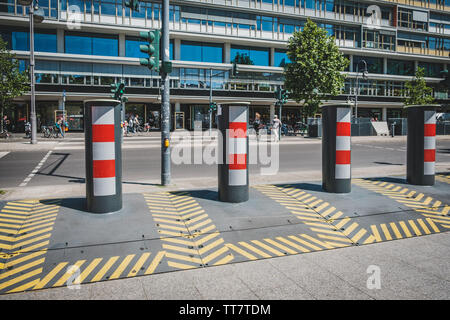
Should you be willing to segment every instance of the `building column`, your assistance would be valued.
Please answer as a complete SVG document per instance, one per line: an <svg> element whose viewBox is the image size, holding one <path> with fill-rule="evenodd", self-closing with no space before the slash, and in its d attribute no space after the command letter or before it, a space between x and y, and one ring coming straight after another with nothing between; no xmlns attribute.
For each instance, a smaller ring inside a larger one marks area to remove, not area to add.
<svg viewBox="0 0 450 320"><path fill-rule="evenodd" d="M275 48L270 48L270 66L275 66Z"/></svg>
<svg viewBox="0 0 450 320"><path fill-rule="evenodd" d="M124 33L120 33L119 36L119 56L124 57L126 56L126 48L125 35Z"/></svg>
<svg viewBox="0 0 450 320"><path fill-rule="evenodd" d="M414 70L417 71L418 69L419 63L416 59L414 62Z"/></svg>
<svg viewBox="0 0 450 320"><path fill-rule="evenodd" d="M349 67L349 72L353 72L353 55L350 55L349 58L350 62Z"/></svg>
<svg viewBox="0 0 450 320"><path fill-rule="evenodd" d="M59 29L58 27L57 32L57 52L60 53L64 53L64 29Z"/></svg>
<svg viewBox="0 0 450 320"><path fill-rule="evenodd" d="M224 63L228 63L227 64L231 63L230 50L231 52L231 44L229 43L225 43L224 46Z"/></svg>
<svg viewBox="0 0 450 320"><path fill-rule="evenodd" d="M382 121L387 121L387 107L383 107L382 110Z"/></svg>
<svg viewBox="0 0 450 320"><path fill-rule="evenodd" d="M275 112L275 106L276 105L272 104L270 106L270 123L272 123L274 118Z"/></svg>
<svg viewBox="0 0 450 320"><path fill-rule="evenodd" d="M385 56L383 59L383 74L388 74L388 68L387 59Z"/></svg>
<svg viewBox="0 0 450 320"><path fill-rule="evenodd" d="M180 60L180 54L181 40L179 38L175 38L174 41L174 46L173 50L174 50L173 54L174 56L174 60Z"/></svg>

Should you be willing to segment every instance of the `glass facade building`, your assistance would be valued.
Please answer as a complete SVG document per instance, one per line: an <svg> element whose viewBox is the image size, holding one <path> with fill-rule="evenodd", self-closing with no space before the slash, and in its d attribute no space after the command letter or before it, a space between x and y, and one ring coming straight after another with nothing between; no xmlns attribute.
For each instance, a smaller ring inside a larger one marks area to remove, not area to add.
<svg viewBox="0 0 450 320"><path fill-rule="evenodd" d="M209 91L212 86L214 101L251 101L251 110L257 110L264 118L274 113L274 91L283 85L283 67L290 62L286 51L288 38L296 31L302 30L308 17L326 30L350 61L345 84L338 97L333 97L333 101L344 101L356 93L356 78L361 70L361 60L367 61L369 78L359 82L358 115L380 114L383 119L401 114L402 99L405 94L405 82L411 78L418 67L424 67L427 81L433 88L435 97L440 101L448 101L448 88L439 87L440 72L450 67L450 0L413 0L367 1L361 2L349 0L223 0L175 1L170 4L170 58L174 65L170 78L173 119L191 129L195 120L209 123L208 113ZM44 9L45 20L35 26L36 76L37 111L42 122L50 121L56 110L62 108L62 91L66 90L67 100L66 107L71 113L72 129L82 129L81 102L87 98L105 98L110 96L109 84L125 81L130 113L135 112L158 128L160 75L139 65L139 58L146 56L139 51L139 31L161 28L162 4L157 1L140 1L140 12L129 11L122 0L39 0L39 6ZM29 59L29 42L28 11L15 0L0 1L0 35L17 55L22 69L27 68ZM283 120L294 121L301 110L302 105L290 100L283 110ZM18 114L28 114L29 100L28 95L16 99ZM366 10L372 5L378 6L381 15L374 17ZM238 63L239 74L234 77L231 73L232 62Z"/></svg>

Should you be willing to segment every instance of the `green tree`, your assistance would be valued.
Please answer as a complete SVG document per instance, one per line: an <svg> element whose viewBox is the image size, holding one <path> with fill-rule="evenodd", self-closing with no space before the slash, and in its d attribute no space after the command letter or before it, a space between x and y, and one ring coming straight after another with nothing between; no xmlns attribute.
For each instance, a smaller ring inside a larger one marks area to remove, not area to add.
<svg viewBox="0 0 450 320"><path fill-rule="evenodd" d="M22 95L29 90L29 81L28 72L26 71L21 72L19 69L19 62L14 55L8 50L7 43L0 36L0 69L1 73L0 84L0 99L1 119L3 119L4 114L12 105L12 101L13 99ZM1 121L0 129L3 130L3 121Z"/></svg>
<svg viewBox="0 0 450 320"><path fill-rule="evenodd" d="M429 104L434 102L434 98L432 95L433 91L431 87L427 87L426 82L424 78L425 72L424 68L418 67L414 77L411 81L407 81L405 85L405 92L406 96L404 100L404 105L422 105Z"/></svg>
<svg viewBox="0 0 450 320"><path fill-rule="evenodd" d="M344 57L335 43L335 38L327 35L327 30L320 28L308 18L303 31L296 31L288 41L288 48L287 55L291 62L286 64L284 73L285 77L285 87L289 92L289 98L293 99L298 103L304 101L303 115L308 116L313 116L317 111L322 100L326 100L326 95L336 96L340 93L340 89L344 86L345 75L341 73L349 65L349 60Z"/></svg>

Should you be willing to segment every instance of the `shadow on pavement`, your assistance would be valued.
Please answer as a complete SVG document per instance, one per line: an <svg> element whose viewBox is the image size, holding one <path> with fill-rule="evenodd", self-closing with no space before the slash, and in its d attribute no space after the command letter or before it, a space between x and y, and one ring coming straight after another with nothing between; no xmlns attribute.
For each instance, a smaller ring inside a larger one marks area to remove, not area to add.
<svg viewBox="0 0 450 320"><path fill-rule="evenodd" d="M443 149L445 148L439 148L435 151L441 153L450 153L450 149L448 148Z"/></svg>
<svg viewBox="0 0 450 320"><path fill-rule="evenodd" d="M326 193L326 191L324 191L321 184L305 183L294 183L290 184L278 184L274 186L286 187L290 186L296 188L298 188L304 190L319 192L323 192Z"/></svg>
<svg viewBox="0 0 450 320"><path fill-rule="evenodd" d="M378 161L374 161L373 163L383 165L398 165L400 166L404 164L398 163L382 162Z"/></svg>
<svg viewBox="0 0 450 320"><path fill-rule="evenodd" d="M193 191L187 191L191 197L196 198L202 199L215 201L219 201L218 197L218 193L217 191L209 190L195 190Z"/></svg>
<svg viewBox="0 0 450 320"><path fill-rule="evenodd" d="M364 178L364 180L375 181L380 181L394 183L407 184L407 182L405 178L387 177L377 177L373 178Z"/></svg>
<svg viewBox="0 0 450 320"><path fill-rule="evenodd" d="M40 203L45 204L49 204L55 201L56 200L61 200L59 206L84 212L88 212L86 210L86 198L83 198L79 197L77 198L73 198L53 199L41 200Z"/></svg>

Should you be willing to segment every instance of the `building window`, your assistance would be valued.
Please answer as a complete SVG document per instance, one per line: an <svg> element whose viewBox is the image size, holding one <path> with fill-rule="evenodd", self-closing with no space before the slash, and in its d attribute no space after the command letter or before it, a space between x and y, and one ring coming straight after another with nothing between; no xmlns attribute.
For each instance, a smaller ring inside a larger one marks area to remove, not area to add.
<svg viewBox="0 0 450 320"><path fill-rule="evenodd" d="M419 62L419 67L424 68L426 78L427 77L441 77L441 76L440 72L444 70L443 64L437 63L431 63L423 62Z"/></svg>
<svg viewBox="0 0 450 320"><path fill-rule="evenodd" d="M65 33L65 53L80 54L92 55L111 56L118 56L118 36L96 35L90 35L79 33Z"/></svg>
<svg viewBox="0 0 450 320"><path fill-rule="evenodd" d="M397 60L388 59L387 64L387 74L398 75L410 76L414 75L414 63L413 61L409 61Z"/></svg>
<svg viewBox="0 0 450 320"><path fill-rule="evenodd" d="M274 66L280 67L284 67L286 64L291 62L288 57L287 55L287 51L285 50L277 49L275 50L274 61Z"/></svg>
<svg viewBox="0 0 450 320"><path fill-rule="evenodd" d="M182 41L180 48L180 59L184 61L212 62L213 63L223 63L223 44L203 43L188 41Z"/></svg>
<svg viewBox="0 0 450 320"><path fill-rule="evenodd" d="M29 32L24 30L15 31L8 29L0 30L0 34L4 41L8 42L8 48L12 50L18 50L29 51L30 47L29 46L30 43ZM34 35L34 50L38 52L50 52L57 53L57 38L55 33L49 33L42 31L36 31Z"/></svg>
<svg viewBox="0 0 450 320"><path fill-rule="evenodd" d="M239 64L257 65L264 66L269 66L270 49L242 46L231 46L230 56L232 60L231 62L235 62Z"/></svg>
<svg viewBox="0 0 450 320"><path fill-rule="evenodd" d="M383 58L369 57L354 56L353 59L353 71L356 72L358 67L358 63L362 60L365 60L367 63L368 72L370 73L381 74L383 73ZM359 63L359 71L361 72L363 67L363 63Z"/></svg>
<svg viewBox="0 0 450 320"><path fill-rule="evenodd" d="M148 57L148 54L140 51L140 45L144 45L148 44L148 43L136 37L127 37L125 43L125 56L127 57L140 58L144 58ZM170 40L170 54L169 59L173 61L173 40ZM161 58L162 60L162 56L161 54Z"/></svg>
<svg viewBox="0 0 450 320"><path fill-rule="evenodd" d="M363 29L363 47L368 48L395 51L395 33L387 31L379 30L375 30Z"/></svg>

